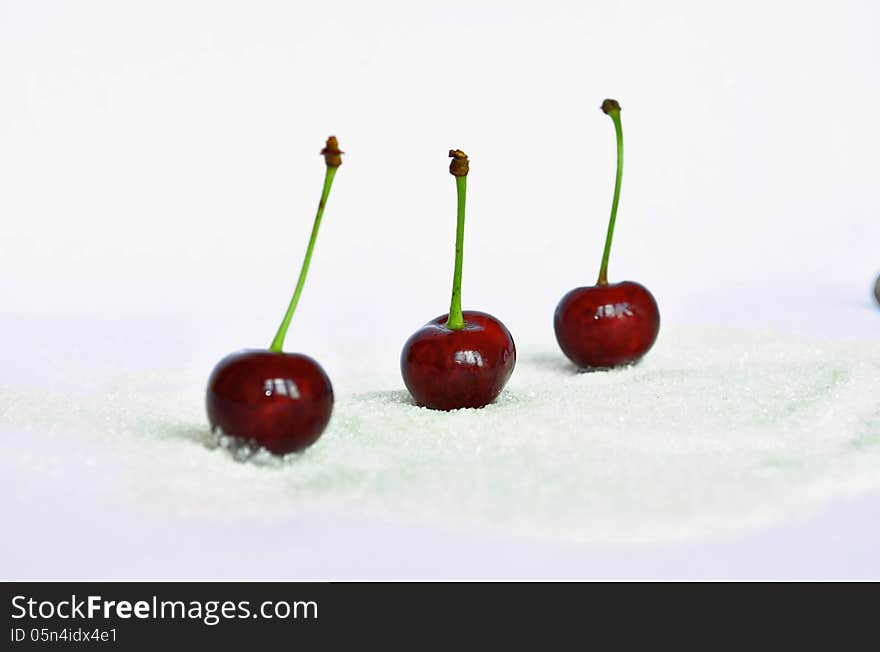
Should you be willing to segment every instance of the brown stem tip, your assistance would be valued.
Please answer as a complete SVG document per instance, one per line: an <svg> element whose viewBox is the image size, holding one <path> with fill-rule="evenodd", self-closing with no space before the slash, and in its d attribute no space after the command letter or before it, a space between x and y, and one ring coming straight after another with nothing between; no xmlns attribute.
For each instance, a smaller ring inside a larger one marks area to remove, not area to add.
<svg viewBox="0 0 880 652"><path fill-rule="evenodd" d="M601 108L605 114L609 114L613 111L620 111L621 107L617 101L613 99L605 99L602 104Z"/></svg>
<svg viewBox="0 0 880 652"><path fill-rule="evenodd" d="M449 150L449 157L453 159L450 163L450 172L453 176L460 177L468 176L469 168L469 161L467 156L463 151L455 149L457 150Z"/></svg>
<svg viewBox="0 0 880 652"><path fill-rule="evenodd" d="M326 165L329 167L339 167L342 162L341 156L344 152L340 150L337 138L334 135L327 138L325 146L320 152L325 158Z"/></svg>

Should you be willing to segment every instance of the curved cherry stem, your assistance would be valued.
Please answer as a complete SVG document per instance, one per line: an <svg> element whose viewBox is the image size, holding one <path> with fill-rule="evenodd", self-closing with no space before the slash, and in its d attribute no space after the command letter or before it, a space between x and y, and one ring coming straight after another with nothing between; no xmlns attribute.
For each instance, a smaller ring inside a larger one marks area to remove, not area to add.
<svg viewBox="0 0 880 652"><path fill-rule="evenodd" d="M321 196L309 241L297 284L286 312L275 336L269 348L272 352L281 352L288 329L299 300L306 278L324 211L335 175L341 160L339 156L338 145L333 137L333 149L329 154L325 152L331 149L331 142L329 138L324 153L327 160L327 167ZM336 159L330 159L334 154ZM335 161L336 165L330 164Z"/></svg>
<svg viewBox="0 0 880 652"><path fill-rule="evenodd" d="M610 218L597 285L607 285L607 272L611 246L615 225L621 187L623 167L623 137L619 104L613 100L607 100L603 103L602 110L611 117L615 126L617 149L617 163L614 192Z"/></svg>

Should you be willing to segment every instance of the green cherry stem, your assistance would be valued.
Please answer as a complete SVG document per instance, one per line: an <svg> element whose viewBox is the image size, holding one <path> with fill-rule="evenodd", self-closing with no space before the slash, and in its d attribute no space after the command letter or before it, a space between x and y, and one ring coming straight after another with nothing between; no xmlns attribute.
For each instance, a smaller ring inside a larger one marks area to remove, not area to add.
<svg viewBox="0 0 880 652"><path fill-rule="evenodd" d="M615 183L611 213L597 285L607 285L607 271L619 200L622 179L623 165L623 136L620 115L620 105L616 100L606 99L603 103L601 108L613 120L616 134L617 154L617 163Z"/></svg>
<svg viewBox="0 0 880 652"><path fill-rule="evenodd" d="M469 162L466 154L460 150L449 150L449 156L453 159L450 164L450 173L456 177L457 199L457 219L455 263L451 302L446 327L452 330L462 330L465 326L461 305L461 282L462 276L464 231L467 178Z"/></svg>
<svg viewBox="0 0 880 652"><path fill-rule="evenodd" d="M341 153L336 137L331 136L327 139L325 147L321 152L325 159L327 167L322 191L310 238L297 283L292 297L286 312L274 338L269 348L270 351L278 353L282 351L285 338L293 315L298 303L306 278L324 211L336 172L341 162Z"/></svg>

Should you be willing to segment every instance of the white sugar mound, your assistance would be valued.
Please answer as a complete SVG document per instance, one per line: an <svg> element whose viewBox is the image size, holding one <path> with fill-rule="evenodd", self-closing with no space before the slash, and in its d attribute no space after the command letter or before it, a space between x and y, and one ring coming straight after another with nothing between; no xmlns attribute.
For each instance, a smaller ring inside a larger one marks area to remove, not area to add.
<svg viewBox="0 0 880 652"><path fill-rule="evenodd" d="M663 329L656 348L637 366L613 371L577 374L551 342L543 341L537 348L518 342L519 360L510 384L497 403L483 409L442 413L413 406L401 383L394 350L322 360L335 384L336 404L330 426L318 443L306 452L275 461L264 453L242 462L213 441L203 411L204 382L209 369L109 380L100 395L53 396L2 389L3 423L52 438L60 452L46 456L3 438L4 462L50 478L61 466L115 477L122 488L105 499L133 510L202 513L225 520L281 519L300 510L346 510L382 518L459 528L484 528L519 535L583 542L654 542L713 536L763 525L812 511L832 498L880 488L880 343L810 341L738 331Z"/></svg>

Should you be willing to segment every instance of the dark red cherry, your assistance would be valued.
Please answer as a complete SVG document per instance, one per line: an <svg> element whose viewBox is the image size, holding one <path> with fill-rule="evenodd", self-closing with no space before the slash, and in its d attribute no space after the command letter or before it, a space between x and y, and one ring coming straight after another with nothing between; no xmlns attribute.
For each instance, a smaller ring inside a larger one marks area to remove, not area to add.
<svg viewBox="0 0 880 652"><path fill-rule="evenodd" d="M501 322L489 314L477 311L463 311L465 327L455 331L445 326L449 315L443 315L429 322L410 337L405 344L401 356L401 370L406 387L419 405L440 410L483 407L497 398L513 372L516 356L515 346L511 334Z"/></svg>
<svg viewBox="0 0 880 652"><path fill-rule="evenodd" d="M213 370L209 379L206 399L208 416L212 429L255 443L276 454L283 454L304 449L317 440L329 421L333 404L333 392L329 378L318 363L307 355L272 352L268 350L249 350L229 355L221 360Z"/></svg>
<svg viewBox="0 0 880 652"><path fill-rule="evenodd" d="M620 194L623 168L623 136L619 102L606 98L601 107L603 112L611 117L615 128L617 151L617 165L611 212L597 285L577 288L567 293L558 304L554 316L554 328L557 340L564 354L578 366L584 369L613 367L630 364L640 359L653 345L658 334L660 322L658 306L652 294L642 285L629 281L607 284L608 265Z"/></svg>
<svg viewBox="0 0 880 652"><path fill-rule="evenodd" d="M633 363L643 356L653 345L658 334L660 323L658 307L653 295L643 286L634 282L626 281L619 283L576 288L565 295L555 309L554 326L557 340L564 354L578 366L585 369L613 367Z"/></svg>
<svg viewBox="0 0 880 652"><path fill-rule="evenodd" d="M326 166L324 184L298 280L286 312L268 350L251 350L228 355L215 366L209 378L206 399L208 417L212 430L252 442L276 454L283 454L304 449L318 439L329 421L333 404L333 393L329 378L317 362L304 354L288 354L283 352L284 341L303 288L323 215L335 175L342 162L338 140L331 135L322 151Z"/></svg>

